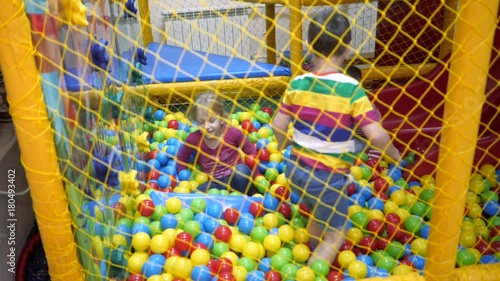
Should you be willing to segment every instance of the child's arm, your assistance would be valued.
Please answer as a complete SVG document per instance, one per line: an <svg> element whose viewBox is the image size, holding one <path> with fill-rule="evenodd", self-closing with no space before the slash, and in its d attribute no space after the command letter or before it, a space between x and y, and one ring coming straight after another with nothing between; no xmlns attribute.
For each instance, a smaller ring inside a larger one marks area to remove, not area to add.
<svg viewBox="0 0 500 281"><path fill-rule="evenodd" d="M179 151L177 155L177 159L178 169L179 172L188 168L189 163L188 163L192 153L193 153L194 149L193 147L193 143L190 142L189 136L186 140L186 141L182 147Z"/></svg>
<svg viewBox="0 0 500 281"><path fill-rule="evenodd" d="M397 148L392 144L389 134L383 129L379 123L375 122L362 127L361 129L372 146L376 147L383 152L394 161L400 161L401 155Z"/></svg>
<svg viewBox="0 0 500 281"><path fill-rule="evenodd" d="M286 133L287 135L288 125L291 120L291 116L278 111L274 119L272 126L274 130L274 133L278 142L278 149L280 150L284 149L287 145L287 142L288 144Z"/></svg>

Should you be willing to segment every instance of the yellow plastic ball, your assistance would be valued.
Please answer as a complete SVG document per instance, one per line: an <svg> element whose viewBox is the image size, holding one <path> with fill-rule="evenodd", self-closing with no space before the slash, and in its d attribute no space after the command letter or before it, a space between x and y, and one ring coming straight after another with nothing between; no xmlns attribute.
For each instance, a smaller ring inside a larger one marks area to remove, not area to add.
<svg viewBox="0 0 500 281"><path fill-rule="evenodd" d="M466 220L462 221L461 228L462 231L467 230L473 232L474 232L475 228L475 227L474 223L470 221L464 221Z"/></svg>
<svg viewBox="0 0 500 281"><path fill-rule="evenodd" d="M349 265L356 260L356 256L352 251L348 250L343 250L345 251L341 251L338 256L338 261L339 265L343 268L348 268Z"/></svg>
<svg viewBox="0 0 500 281"><path fill-rule="evenodd" d="M315 272L310 267L306 266L299 268L296 273L296 280L307 281L314 281L315 279Z"/></svg>
<svg viewBox="0 0 500 281"><path fill-rule="evenodd" d="M184 194L190 194L191 192L191 188L190 188L186 186L178 186L173 189L175 193Z"/></svg>
<svg viewBox="0 0 500 281"><path fill-rule="evenodd" d="M411 215L409 211L405 209L401 208L398 208L394 213L398 215L400 218L403 223L410 215Z"/></svg>
<svg viewBox="0 0 500 281"><path fill-rule="evenodd" d="M251 118L253 114L249 112L241 112L240 117L240 121L246 120L250 120L250 118Z"/></svg>
<svg viewBox="0 0 500 281"><path fill-rule="evenodd" d="M476 235L481 236L487 239L489 238L489 235L490 231L487 226L480 225L476 225L475 228L474 233L475 231Z"/></svg>
<svg viewBox="0 0 500 281"><path fill-rule="evenodd" d="M481 194L484 192L485 188L484 182L482 179L478 180L477 179L475 180L471 180L469 183L469 190L474 193L477 194Z"/></svg>
<svg viewBox="0 0 500 281"><path fill-rule="evenodd" d="M278 236L283 242L288 243L294 240L294 238L295 232L293 227L287 224L283 225L278 228Z"/></svg>
<svg viewBox="0 0 500 281"><path fill-rule="evenodd" d="M402 190L397 190L393 192L392 193L389 198L399 206L402 206L406 204L407 200L406 192Z"/></svg>
<svg viewBox="0 0 500 281"><path fill-rule="evenodd" d="M263 226L269 229L272 229L278 227L279 223L279 219L277 214L275 213L268 213L263 216Z"/></svg>
<svg viewBox="0 0 500 281"><path fill-rule="evenodd" d="M367 211L368 219L371 220L378 219L376 220L384 221L384 214L381 210L375 209L371 210L369 210Z"/></svg>
<svg viewBox="0 0 500 281"><path fill-rule="evenodd" d="M168 258L167 257L164 268L166 272L167 273L172 274L172 271L173 273L175 267L174 266L177 260L181 258L182 257L176 256L172 256Z"/></svg>
<svg viewBox="0 0 500 281"><path fill-rule="evenodd" d="M235 252L231 251L228 251L221 254L220 258L226 258L231 261L233 265L239 264L238 263L239 258L238 256Z"/></svg>
<svg viewBox="0 0 500 281"><path fill-rule="evenodd" d="M462 230L460 234L460 244L465 247L467 248L471 248L472 247L476 244L477 240L476 236L474 232L470 230Z"/></svg>
<svg viewBox="0 0 500 281"><path fill-rule="evenodd" d="M135 200L135 206L136 210L139 203L145 200L151 200L151 197L149 195L145 194L141 194L137 196Z"/></svg>
<svg viewBox="0 0 500 281"><path fill-rule="evenodd" d="M355 260L356 261L351 262L348 266L349 275L355 278L356 279L361 279L366 277L367 273L367 267L365 263L364 262Z"/></svg>
<svg viewBox="0 0 500 281"><path fill-rule="evenodd" d="M424 175L420 178L420 182L422 186L426 185L427 184L434 184L435 182L435 180L433 176L431 175Z"/></svg>
<svg viewBox="0 0 500 281"><path fill-rule="evenodd" d="M310 235L306 228L298 228L296 229L295 230L294 239L296 243L305 243L309 242L310 238Z"/></svg>
<svg viewBox="0 0 500 281"><path fill-rule="evenodd" d="M176 229L170 228L171 229L167 229L162 232L162 235L168 239L170 245L174 245L175 244L175 240L177 235L178 234Z"/></svg>
<svg viewBox="0 0 500 281"><path fill-rule="evenodd" d="M172 198L167 199L166 204L167 211L172 214L177 214L182 208L182 202L179 198L175 197L170 197Z"/></svg>
<svg viewBox="0 0 500 281"><path fill-rule="evenodd" d="M148 234L143 232L138 232L140 233L137 233L132 236L132 247L136 250L134 251L139 251L139 252L148 250L150 245L150 237Z"/></svg>
<svg viewBox="0 0 500 281"><path fill-rule="evenodd" d="M355 244L359 243L362 238L363 238L363 234L362 230L356 227L352 227L348 229L346 233L347 238Z"/></svg>
<svg viewBox="0 0 500 281"><path fill-rule="evenodd" d="M293 260L299 263L302 263L308 260L311 254L311 252L309 248L306 244L298 244L294 246L292 250L292 254Z"/></svg>
<svg viewBox="0 0 500 281"><path fill-rule="evenodd" d="M191 260L183 257L180 257L180 258L176 260L173 266L174 270L171 273L174 277L186 279L190 278L192 269L192 265Z"/></svg>
<svg viewBox="0 0 500 281"><path fill-rule="evenodd" d="M415 255L419 255L425 257L427 254L428 243L427 240L421 238L417 238L411 242L411 250Z"/></svg>
<svg viewBox="0 0 500 281"><path fill-rule="evenodd" d="M179 182L179 183L177 187L180 187L185 189L188 190L192 191L193 189L192 185L190 181L183 181Z"/></svg>
<svg viewBox="0 0 500 281"><path fill-rule="evenodd" d="M134 252L130 257L127 262L127 269L130 273L134 273L139 274L142 272L142 268L144 264L148 259L148 254L144 252Z"/></svg>
<svg viewBox="0 0 500 281"><path fill-rule="evenodd" d="M151 251L157 254L162 254L168 251L168 249L174 244L170 244L169 238L166 237L162 234L158 234L154 236L153 237L150 242L150 247Z"/></svg>
<svg viewBox="0 0 500 281"><path fill-rule="evenodd" d="M274 141L270 142L269 142L267 146L267 150L272 154L275 153L279 153L278 147L278 143Z"/></svg>
<svg viewBox="0 0 500 281"><path fill-rule="evenodd" d="M396 202L391 201L387 201L384 205L384 214L386 215L390 213L394 213L399 207Z"/></svg>
<svg viewBox="0 0 500 281"><path fill-rule="evenodd" d="M94 252L99 259L103 259L104 257L104 250L103 243L100 237L98 236L93 236L92 239L91 244L93 252Z"/></svg>
<svg viewBox="0 0 500 281"><path fill-rule="evenodd" d="M263 245L265 249L266 250L272 253L276 253L281 247L282 242L278 235L272 234L270 234L266 236L263 241Z"/></svg>
<svg viewBox="0 0 500 281"><path fill-rule="evenodd" d="M282 174L279 174L276 180L276 183L286 187L288 187L289 182L288 181L284 173L280 173Z"/></svg>
<svg viewBox="0 0 500 281"><path fill-rule="evenodd" d="M176 116L174 114L170 113L168 114L166 114L164 118L164 121L168 121L167 122L172 120L176 120Z"/></svg>
<svg viewBox="0 0 500 281"><path fill-rule="evenodd" d="M481 260L482 255L480 251L474 248L469 248L468 250L474 255L476 263Z"/></svg>
<svg viewBox="0 0 500 281"><path fill-rule="evenodd" d="M161 281L173 281L175 278L172 274L168 273L164 273L160 275L161 279Z"/></svg>
<svg viewBox="0 0 500 281"><path fill-rule="evenodd" d="M207 182L208 180L208 175L205 173L201 172L197 174L195 179L200 185Z"/></svg>
<svg viewBox="0 0 500 281"><path fill-rule="evenodd" d="M159 275L154 275L150 276L147 280L148 281L161 281L161 276Z"/></svg>
<svg viewBox="0 0 500 281"><path fill-rule="evenodd" d="M238 253L241 253L245 244L247 243L247 239L246 239L245 235L241 234L232 234L229 241L229 245L231 250Z"/></svg>
<svg viewBox="0 0 500 281"><path fill-rule="evenodd" d="M261 127L257 132L260 137L262 138L266 138L270 136L272 136L272 132L270 128L266 127Z"/></svg>
<svg viewBox="0 0 500 281"><path fill-rule="evenodd" d="M127 247L128 245L128 244L127 240L125 236L121 234L115 234L112 239L113 245L116 247L123 246Z"/></svg>
<svg viewBox="0 0 500 281"><path fill-rule="evenodd" d="M361 167L357 166L351 166L350 171L354 178L354 179L358 181L362 179L363 175L363 171Z"/></svg>
<svg viewBox="0 0 500 281"><path fill-rule="evenodd" d="M274 152L276 153L271 153L270 156L269 161L272 161L278 163L282 162L284 159L284 158L283 154L279 152Z"/></svg>
<svg viewBox="0 0 500 281"><path fill-rule="evenodd" d="M204 249L196 249L191 253L191 257L190 257L192 265L194 266L203 265L208 265L208 264L210 260L210 252Z"/></svg>
<svg viewBox="0 0 500 281"><path fill-rule="evenodd" d="M245 267L238 265L233 267L232 273L236 280L237 281L245 281L247 277L248 273L248 272Z"/></svg>
<svg viewBox="0 0 500 281"><path fill-rule="evenodd" d="M412 267L408 265L404 264L401 264L394 267L393 272L392 274L397 276L406 275L411 273L414 271Z"/></svg>
<svg viewBox="0 0 500 281"><path fill-rule="evenodd" d="M183 112L182 111L178 111L174 113L176 120L179 120L184 118L185 116Z"/></svg>
<svg viewBox="0 0 500 281"><path fill-rule="evenodd" d="M418 197L416 195L406 192L405 191L406 195L406 204L404 204L410 207L414 205L418 200Z"/></svg>
<svg viewBox="0 0 500 281"><path fill-rule="evenodd" d="M474 218L478 218L482 216L482 207L477 203L472 203L467 206L468 208L467 216L474 219Z"/></svg>
<svg viewBox="0 0 500 281"><path fill-rule="evenodd" d="M250 259L259 260L264 257L265 251L261 244L255 242L249 241L251 242L246 243L244 247L243 246L242 256L252 258ZM262 246L262 251L261 249Z"/></svg>
<svg viewBox="0 0 500 281"><path fill-rule="evenodd" d="M196 181L194 180L193 180L189 181L189 182L191 186L191 190L193 191L197 189L200 184Z"/></svg>

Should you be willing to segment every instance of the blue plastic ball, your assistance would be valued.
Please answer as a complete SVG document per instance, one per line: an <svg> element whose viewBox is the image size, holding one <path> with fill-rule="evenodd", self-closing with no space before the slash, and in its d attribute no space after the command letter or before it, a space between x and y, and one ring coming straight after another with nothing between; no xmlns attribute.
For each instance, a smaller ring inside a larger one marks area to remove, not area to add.
<svg viewBox="0 0 500 281"><path fill-rule="evenodd" d="M221 203L217 202L212 202L207 205L206 213L210 216L217 219L221 218L223 211L223 207Z"/></svg>
<svg viewBox="0 0 500 281"><path fill-rule="evenodd" d="M185 169L181 171L178 174L179 180L182 181L190 180L191 176L191 171L187 170L189 169Z"/></svg>
<svg viewBox="0 0 500 281"><path fill-rule="evenodd" d="M255 270L253 270L249 272L246 278L246 281L264 281L265 279L265 274L261 271Z"/></svg>
<svg viewBox="0 0 500 281"><path fill-rule="evenodd" d="M209 217L204 220L203 225L206 232L210 233L214 233L215 229L220 226L220 222L212 217Z"/></svg>
<svg viewBox="0 0 500 281"><path fill-rule="evenodd" d="M205 232L201 232L196 238L196 242L201 243L207 247L207 249L211 250L213 248L214 244L214 237L210 234Z"/></svg>
<svg viewBox="0 0 500 281"><path fill-rule="evenodd" d="M362 255L364 254L357 256L357 260L362 262L366 264L368 266L372 266L374 265L374 261L373 260L370 256L366 255Z"/></svg>
<svg viewBox="0 0 500 281"><path fill-rule="evenodd" d="M172 182L171 178L168 176L162 175L157 179L157 183L158 185L161 189L165 189L171 186Z"/></svg>
<svg viewBox="0 0 500 281"><path fill-rule="evenodd" d="M162 166L168 165L167 164L169 160L169 158L168 156L165 152L161 151L159 152L158 152L155 158L160 164Z"/></svg>
<svg viewBox="0 0 500 281"><path fill-rule="evenodd" d="M176 216L172 214L164 214L160 219L160 226L161 226L163 230L168 229L174 229L176 228L178 224L178 220Z"/></svg>
<svg viewBox="0 0 500 281"><path fill-rule="evenodd" d="M147 225L140 223L136 223L132 228L132 235L134 235L138 233L143 232L149 235L150 235L150 229L149 225Z"/></svg>
<svg viewBox="0 0 500 281"><path fill-rule="evenodd" d="M154 159L149 159L151 160L147 160L149 161L147 162L150 167L150 169L153 168L157 170L160 170L161 166L160 162L158 160Z"/></svg>
<svg viewBox="0 0 500 281"><path fill-rule="evenodd" d="M497 215L500 210L500 205L498 202L494 201L487 201L484 205L483 209L484 213L485 213L490 216L494 216Z"/></svg>
<svg viewBox="0 0 500 281"><path fill-rule="evenodd" d="M210 270L207 266L199 265L193 268L191 272L191 278L192 280L201 281L210 281L212 277Z"/></svg>
<svg viewBox="0 0 500 281"><path fill-rule="evenodd" d="M378 210L383 211L384 209L384 204L383 200L377 197L372 197L368 202L368 208L371 210ZM361 206L363 206L362 204Z"/></svg>
<svg viewBox="0 0 500 281"><path fill-rule="evenodd" d="M252 219L244 218L240 218L240 219L238 222L238 230L243 233L247 235L251 235L250 234L255 225L255 221Z"/></svg>
<svg viewBox="0 0 500 281"><path fill-rule="evenodd" d="M262 272L266 273L271 270L271 259L268 257L264 257L266 258L261 259L258 264L258 270Z"/></svg>
<svg viewBox="0 0 500 281"><path fill-rule="evenodd" d="M154 115L154 119L160 121L162 121L164 118L166 114L165 111L161 110L159 110L159 109L155 111Z"/></svg>
<svg viewBox="0 0 500 281"><path fill-rule="evenodd" d="M266 193L262 202L265 209L269 211L275 211L278 209L279 205L279 200L271 195L270 193Z"/></svg>

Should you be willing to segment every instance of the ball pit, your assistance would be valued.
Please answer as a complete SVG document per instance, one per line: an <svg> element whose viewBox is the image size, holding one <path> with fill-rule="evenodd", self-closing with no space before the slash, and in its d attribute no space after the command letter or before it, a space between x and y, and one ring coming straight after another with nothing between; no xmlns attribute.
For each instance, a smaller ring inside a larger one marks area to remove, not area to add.
<svg viewBox="0 0 500 281"><path fill-rule="evenodd" d="M140 195L115 194L105 197L102 191L93 193L95 199L82 206L86 215L86 228L92 238L92 250L97 259L103 259L109 250L123 249L127 254L117 262L125 268L126 280L209 280L347 280L422 272L425 265L433 199L436 187L434 178L430 175L422 175L419 180L407 181L400 167L360 154L351 171L354 181L345 189L350 198L349 219L344 242L336 259L331 265L325 261L317 260L308 266L307 262L311 256L310 234L305 228L310 212L295 193L291 193L284 172L286 168L284 158L289 157L290 149L279 151L270 126L270 114L255 106L253 111L230 114L231 125L240 126L258 149L257 155L244 156L244 163L258 171L253 180L259 194L251 197L222 190L209 190L207 194L196 193L196 187L210 178L195 167L189 170L177 171L175 157L190 131L195 129L181 113L171 114L159 109L154 113L155 125L142 128L148 132L149 152L138 154L135 168L138 173ZM499 173L492 165L484 165L471 178L457 256L456 266L497 263L500 259L500 208L497 178ZM106 206L111 206L115 231L110 242L107 236L111 231L105 227L104 217L108 214ZM102 165L96 165L101 173L107 168ZM107 262L99 265L107 268Z"/></svg>

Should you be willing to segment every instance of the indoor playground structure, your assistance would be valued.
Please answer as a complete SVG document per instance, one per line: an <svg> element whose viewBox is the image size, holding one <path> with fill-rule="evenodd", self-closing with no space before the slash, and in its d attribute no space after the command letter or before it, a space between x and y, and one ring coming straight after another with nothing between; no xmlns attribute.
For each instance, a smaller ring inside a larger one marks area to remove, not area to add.
<svg viewBox="0 0 500 281"><path fill-rule="evenodd" d="M351 0L85 0L1 0L0 63L12 117L33 202L33 206L51 280L202 281L359 280L500 280L500 9L498 0L409 0L387 1ZM382 124L404 156L402 163L388 163L371 151L360 152L350 169L354 181L343 190L350 199L345 239L333 264L320 259L308 264L313 248L307 227L311 211L291 189L284 173L291 147L279 151L271 124L278 105L290 79L311 70L311 56L306 47L306 29L314 13L325 6L332 6L349 18L352 26L352 51L345 66L355 65L362 70L361 83L382 115ZM240 128L257 149L257 155L242 155L243 162L255 171L251 180L259 192L251 197L231 190L210 190L204 194L195 189L211 178L198 167L195 155L188 170L178 171L177 154L189 134L198 128L188 117L196 94L212 90L223 99L229 125ZM18 260L15 280L37 280L26 271L26 260Z"/></svg>

